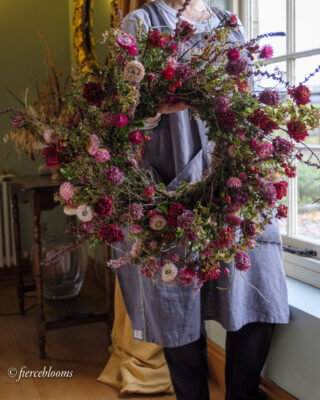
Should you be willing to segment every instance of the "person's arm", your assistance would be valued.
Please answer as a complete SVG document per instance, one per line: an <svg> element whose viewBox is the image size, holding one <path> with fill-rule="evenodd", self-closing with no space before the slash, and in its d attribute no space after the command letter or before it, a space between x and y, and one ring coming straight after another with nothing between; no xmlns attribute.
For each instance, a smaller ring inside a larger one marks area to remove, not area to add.
<svg viewBox="0 0 320 400"><path fill-rule="evenodd" d="M130 34L135 37L136 37L139 27L146 33L151 26L151 22L149 18L148 14L144 9L139 9L128 14L125 18L123 22L123 29L126 33ZM155 128L158 124L161 118L161 114L169 114L181 111L189 107L184 103L182 102L178 102L174 104L163 104L157 111L156 116L148 118L144 120L144 127L143 129L147 130Z"/></svg>

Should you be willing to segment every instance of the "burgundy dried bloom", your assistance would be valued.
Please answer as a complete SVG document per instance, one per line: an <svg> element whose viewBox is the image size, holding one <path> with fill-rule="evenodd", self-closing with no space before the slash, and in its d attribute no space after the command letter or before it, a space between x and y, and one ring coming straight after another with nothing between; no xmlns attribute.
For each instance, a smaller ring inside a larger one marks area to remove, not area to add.
<svg viewBox="0 0 320 400"><path fill-rule="evenodd" d="M265 183L260 189L260 193L263 200L267 203L269 208L273 208L275 205L277 201L277 191L273 184L269 183Z"/></svg>
<svg viewBox="0 0 320 400"><path fill-rule="evenodd" d="M103 218L109 215L110 215L113 206L112 203L111 199L107 197L100 197L94 205L94 210L98 215L99 217Z"/></svg>
<svg viewBox="0 0 320 400"><path fill-rule="evenodd" d="M288 155L292 153L294 149L294 144L291 142L278 136L273 140L273 144L275 153L277 153L281 155Z"/></svg>
<svg viewBox="0 0 320 400"><path fill-rule="evenodd" d="M177 79L181 80L183 82L188 80L192 78L194 74L194 71L187 65L178 65L175 71L175 75Z"/></svg>
<svg viewBox="0 0 320 400"><path fill-rule="evenodd" d="M227 52L227 56L230 62L231 61L235 61L239 60L240 56L240 53L238 49L234 48L230 48Z"/></svg>
<svg viewBox="0 0 320 400"><path fill-rule="evenodd" d="M173 228L177 228L178 226L178 218L183 212L185 210L183 205L180 203L173 203L169 209L168 214L168 225Z"/></svg>
<svg viewBox="0 0 320 400"><path fill-rule="evenodd" d="M226 110L228 111L220 112L218 115L218 119L221 125L231 130L235 127L236 120L236 116L234 112L231 110Z"/></svg>
<svg viewBox="0 0 320 400"><path fill-rule="evenodd" d="M246 71L248 63L247 62L245 59L238 59L240 60L233 61L229 61L226 66L226 72L231 76L238 77L238 76Z"/></svg>
<svg viewBox="0 0 320 400"><path fill-rule="evenodd" d="M249 256L243 251L238 251L235 256L234 263L235 261L235 268L238 270L243 271L247 271L249 268L251 264Z"/></svg>
<svg viewBox="0 0 320 400"><path fill-rule="evenodd" d="M276 106L278 105L280 100L280 96L278 92L276 90L266 89L260 93L259 98L260 102L270 106Z"/></svg>
<svg viewBox="0 0 320 400"><path fill-rule="evenodd" d="M216 98L214 102L214 107L217 111L222 113L227 111L229 107L230 103L230 101L229 99L225 97L220 96Z"/></svg>
<svg viewBox="0 0 320 400"><path fill-rule="evenodd" d="M255 237L256 233L256 227L254 223L254 222L249 219L245 219L241 224L241 228L244 235L246 237L252 238Z"/></svg>
<svg viewBox="0 0 320 400"><path fill-rule="evenodd" d="M83 96L85 100L89 103L98 107L100 107L103 100L105 96L105 93L103 89L100 84L93 82L89 82L84 84L83 92Z"/></svg>
<svg viewBox="0 0 320 400"><path fill-rule="evenodd" d="M288 91L289 95L293 98L298 106L305 105L309 103L310 101L311 92L310 92L309 88L303 85L299 85L299 86L293 89L288 89Z"/></svg>
<svg viewBox="0 0 320 400"><path fill-rule="evenodd" d="M294 121L290 121L287 125L288 131L288 135L297 142L303 141L309 135L307 131L306 125L302 122L293 120Z"/></svg>
<svg viewBox="0 0 320 400"><path fill-rule="evenodd" d="M107 243L111 243L122 242L124 238L124 232L120 230L118 225L110 224L112 225L104 226L100 227L98 231L98 238L102 239L103 241Z"/></svg>

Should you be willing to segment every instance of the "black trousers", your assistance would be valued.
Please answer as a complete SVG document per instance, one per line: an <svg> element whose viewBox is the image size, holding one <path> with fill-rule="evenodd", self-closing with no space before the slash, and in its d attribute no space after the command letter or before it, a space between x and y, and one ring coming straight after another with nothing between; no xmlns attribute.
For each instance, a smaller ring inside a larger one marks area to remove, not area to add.
<svg viewBox="0 0 320 400"><path fill-rule="evenodd" d="M259 400L264 398L258 393L258 388L260 381L260 375L270 347L274 324L255 322L246 325L237 331L227 332L226 339L226 361L225 370L226 392L225 400ZM208 371L206 335L204 324L202 324L202 329L200 338L196 341L186 345L173 348L164 348L164 353L169 369L171 378L176 394L177 400L210 400L207 378Z"/></svg>

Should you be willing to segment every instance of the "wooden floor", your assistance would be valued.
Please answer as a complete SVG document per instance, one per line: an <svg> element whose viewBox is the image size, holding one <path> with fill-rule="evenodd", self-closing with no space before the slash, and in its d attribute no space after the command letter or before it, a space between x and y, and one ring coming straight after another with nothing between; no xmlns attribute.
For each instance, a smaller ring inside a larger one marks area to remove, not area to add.
<svg viewBox="0 0 320 400"><path fill-rule="evenodd" d="M36 308L32 308L24 315L3 315L9 313L14 313L18 311L18 305L16 296L15 281L0 282L0 398L6 400L113 400L122 398L140 400L156 399L167 400L174 400L176 396L160 395L148 395L144 396L134 395L126 397L120 396L117 390L101 383L96 380L108 360L106 325L103 322L51 331L47 334L47 344L46 348L48 357L45 361L38 358L38 350L36 330ZM8 377L8 368L14 368L19 371L24 365L26 370L41 371L45 366L55 371L73 371L73 376L69 378L25 378L17 382L16 378ZM223 400L223 394L216 385L210 384L211 399L218 400ZM103 307L103 296L97 288L94 292L93 301L98 309ZM35 294L31 292L26 300L26 309L36 303ZM48 315L50 318L50 309L46 309Z"/></svg>

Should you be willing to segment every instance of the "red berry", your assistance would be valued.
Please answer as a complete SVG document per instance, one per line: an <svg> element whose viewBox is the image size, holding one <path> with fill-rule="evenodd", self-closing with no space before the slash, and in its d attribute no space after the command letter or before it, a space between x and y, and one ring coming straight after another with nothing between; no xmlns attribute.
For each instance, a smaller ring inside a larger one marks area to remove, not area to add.
<svg viewBox="0 0 320 400"><path fill-rule="evenodd" d="M229 203L231 202L231 198L228 194L225 198L225 200L228 204Z"/></svg>
<svg viewBox="0 0 320 400"><path fill-rule="evenodd" d="M148 216L152 216L153 215L153 211L152 210L148 210L147 213Z"/></svg>
<svg viewBox="0 0 320 400"><path fill-rule="evenodd" d="M150 136L146 136L144 139L145 142L149 142L151 140Z"/></svg>
<svg viewBox="0 0 320 400"><path fill-rule="evenodd" d="M225 275L229 276L230 274L230 270L227 268L225 268L224 271Z"/></svg>
<svg viewBox="0 0 320 400"><path fill-rule="evenodd" d="M282 163L281 166L283 168L287 168L288 166L288 164L286 163Z"/></svg>

